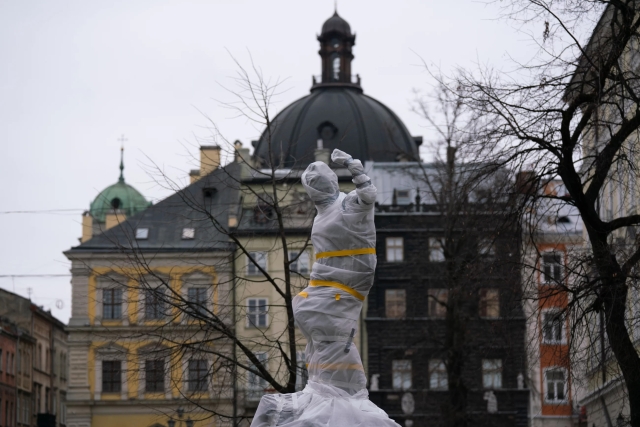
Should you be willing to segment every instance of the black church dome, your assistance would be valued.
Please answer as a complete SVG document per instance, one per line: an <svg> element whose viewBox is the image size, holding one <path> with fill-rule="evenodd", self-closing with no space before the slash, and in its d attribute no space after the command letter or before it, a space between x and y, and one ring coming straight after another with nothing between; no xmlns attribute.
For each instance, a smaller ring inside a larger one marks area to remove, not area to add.
<svg viewBox="0 0 640 427"><path fill-rule="evenodd" d="M318 38L320 45L319 53L322 59L322 75L319 83L315 78L310 94L289 105L272 120L270 129L265 130L258 141L253 142L255 148L254 157L265 166L272 164L287 168L304 168L315 159L314 151L320 147L331 150L338 148L363 161L392 162L402 160L415 160L419 159L418 146L423 139L412 137L403 123L390 109L380 102L364 94L360 85L360 78L351 75L352 48L355 44L355 36L351 32L349 24L335 13L323 26L322 33Z"/></svg>
<svg viewBox="0 0 640 427"><path fill-rule="evenodd" d="M318 146L318 140L322 139L323 148L333 149L338 148L363 161L392 162L402 159L418 159L418 146L400 119L385 105L355 89L346 87L328 87L316 89L309 95L296 101L287 107L273 119L271 131L271 151L265 131L256 145L255 153L266 165L270 164L269 150L273 153L273 162L284 167L305 167L314 160L314 151Z"/></svg>

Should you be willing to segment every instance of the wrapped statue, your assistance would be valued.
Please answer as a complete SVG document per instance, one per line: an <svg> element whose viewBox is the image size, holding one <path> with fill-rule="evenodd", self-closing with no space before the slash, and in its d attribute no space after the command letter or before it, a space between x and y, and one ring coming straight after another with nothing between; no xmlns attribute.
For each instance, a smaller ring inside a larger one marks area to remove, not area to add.
<svg viewBox="0 0 640 427"><path fill-rule="evenodd" d="M270 394L262 397L251 426L256 427L399 427L384 411L369 401L365 374L361 358L353 342L363 303L372 285L376 265L375 244L374 206L377 190L365 172L361 162L336 148L331 155L332 162L348 167L357 188L348 194L339 191L337 175L324 162L311 163L302 176L302 184L318 210L313 226L311 238L316 254L316 261L312 268L309 286L293 299L293 309L296 322L308 342L305 350L309 380L303 391L289 394Z"/></svg>

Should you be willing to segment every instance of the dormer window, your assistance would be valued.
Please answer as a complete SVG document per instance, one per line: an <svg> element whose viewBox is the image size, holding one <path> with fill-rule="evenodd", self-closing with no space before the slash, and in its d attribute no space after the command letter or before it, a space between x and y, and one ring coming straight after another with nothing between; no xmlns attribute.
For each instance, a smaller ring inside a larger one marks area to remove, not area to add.
<svg viewBox="0 0 640 427"><path fill-rule="evenodd" d="M182 239L185 240L191 240L195 238L195 229L193 228L183 228L182 233Z"/></svg>
<svg viewBox="0 0 640 427"><path fill-rule="evenodd" d="M205 198L213 198L217 191L217 189L215 188L204 188L203 190L203 194Z"/></svg>
<svg viewBox="0 0 640 427"><path fill-rule="evenodd" d="M137 228L135 234L135 238L138 240L144 240L148 239L149 232L149 228Z"/></svg>
<svg viewBox="0 0 640 427"><path fill-rule="evenodd" d="M121 201L120 199L116 197L111 200L111 207L115 210L119 209L121 205Z"/></svg>

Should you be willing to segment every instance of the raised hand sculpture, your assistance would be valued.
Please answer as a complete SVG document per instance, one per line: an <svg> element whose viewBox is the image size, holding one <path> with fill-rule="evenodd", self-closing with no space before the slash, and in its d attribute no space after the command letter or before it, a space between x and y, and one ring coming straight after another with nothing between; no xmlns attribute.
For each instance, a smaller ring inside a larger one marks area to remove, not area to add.
<svg viewBox="0 0 640 427"><path fill-rule="evenodd" d="M339 191L337 175L323 162L311 163L302 176L302 183L319 212L314 221L311 238L316 254L316 261L312 267L310 285L293 299L293 306L296 322L308 342L305 352L308 365L309 382L303 391L289 394L270 394L262 397L251 426L256 427L286 426L293 427L400 427L384 411L369 401L362 361L353 341L363 303L372 285L376 262L375 248L376 236L373 211L377 190L365 173L361 162L336 148L331 157L333 162L347 167L357 188L348 194Z"/></svg>

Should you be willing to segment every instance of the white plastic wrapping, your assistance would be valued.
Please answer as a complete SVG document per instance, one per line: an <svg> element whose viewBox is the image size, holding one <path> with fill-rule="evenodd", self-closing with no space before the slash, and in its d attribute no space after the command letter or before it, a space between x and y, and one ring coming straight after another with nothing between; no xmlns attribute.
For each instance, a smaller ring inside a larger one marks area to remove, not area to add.
<svg viewBox="0 0 640 427"><path fill-rule="evenodd" d="M376 238L373 209L377 190L366 175L360 161L339 150L333 150L332 159L337 164L346 165L352 174L356 189L348 194L339 192L337 175L323 162L311 163L302 176L302 183L318 210L313 226L311 238L316 254L316 261L312 267L310 285L293 300L294 315L297 324L307 340L306 355L309 377L308 385L302 392L283 395L267 395L262 398L251 427L297 426L314 427L318 426L345 427L400 427L368 399L365 374L360 356L353 342L364 300L372 285L376 262L375 248Z"/></svg>

